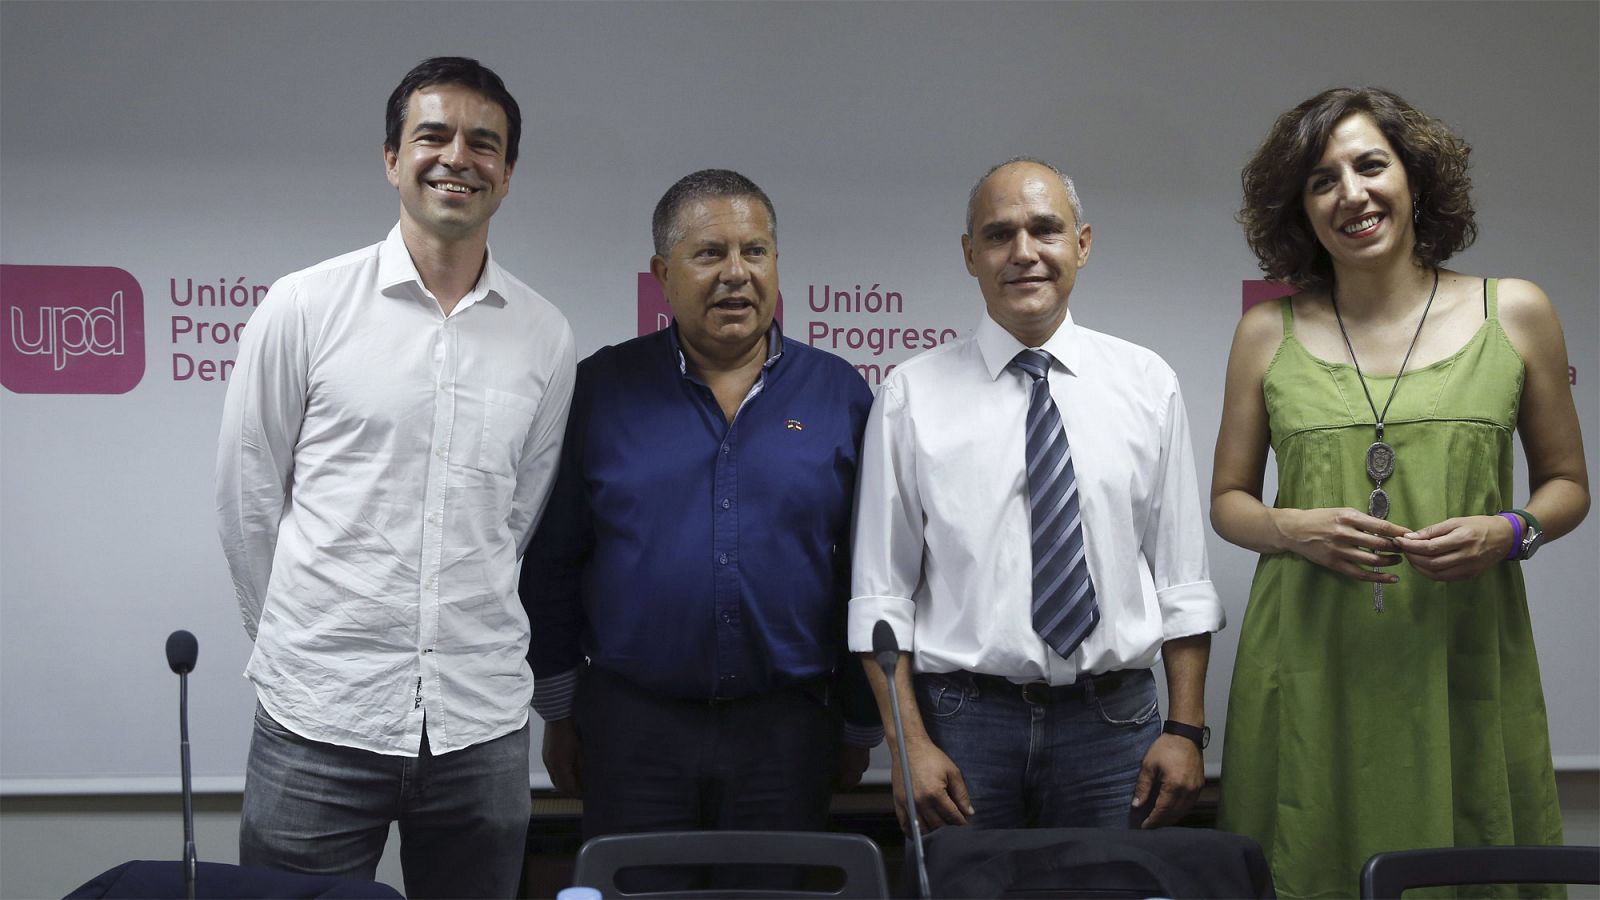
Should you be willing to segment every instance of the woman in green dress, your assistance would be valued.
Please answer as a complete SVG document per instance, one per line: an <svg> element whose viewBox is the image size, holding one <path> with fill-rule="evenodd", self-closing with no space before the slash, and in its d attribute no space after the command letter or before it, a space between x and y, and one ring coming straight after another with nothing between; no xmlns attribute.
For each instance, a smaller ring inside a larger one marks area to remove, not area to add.
<svg viewBox="0 0 1600 900"><path fill-rule="evenodd" d="M1243 173L1245 234L1267 276L1300 289L1296 296L1249 309L1234 335L1214 467L1211 520L1222 538L1261 554L1243 626L1231 690L1222 782L1221 826L1256 838L1268 852L1280 897L1355 897L1360 866L1373 852L1430 846L1562 843L1545 711L1521 570L1539 546L1576 528L1589 508L1587 476L1561 326L1549 299L1533 282L1470 276L1441 266L1475 237L1464 141L1383 89L1336 89L1319 94L1280 117ZM1513 432L1525 448L1531 491L1521 503L1513 481ZM1269 446L1278 465L1278 496L1270 507L1262 501Z"/></svg>

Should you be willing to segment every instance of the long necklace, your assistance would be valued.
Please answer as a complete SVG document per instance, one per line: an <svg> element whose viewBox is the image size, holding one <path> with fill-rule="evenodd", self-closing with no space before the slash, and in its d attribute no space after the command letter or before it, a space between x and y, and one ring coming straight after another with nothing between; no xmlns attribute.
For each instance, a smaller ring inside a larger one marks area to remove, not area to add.
<svg viewBox="0 0 1600 900"><path fill-rule="evenodd" d="M1374 416L1376 438L1366 451L1366 471L1375 484L1368 501L1368 515L1387 520L1390 510L1390 500L1382 484L1394 474L1396 460L1394 448L1385 441L1385 419L1419 338L1436 293L1440 278L1439 270L1435 268L1432 288L1417 327L1382 411L1376 407L1339 311L1336 282L1330 287L1330 297L1339 329L1349 352L1365 396ZM1382 583L1373 582L1374 611L1384 612L1384 600Z"/></svg>

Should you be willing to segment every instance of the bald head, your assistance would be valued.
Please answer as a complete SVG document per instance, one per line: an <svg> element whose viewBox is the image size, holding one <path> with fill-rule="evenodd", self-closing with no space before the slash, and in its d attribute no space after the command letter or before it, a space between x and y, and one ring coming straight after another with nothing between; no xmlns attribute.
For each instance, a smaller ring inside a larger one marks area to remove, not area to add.
<svg viewBox="0 0 1600 900"><path fill-rule="evenodd" d="M1084 221L1081 203L1072 180L1059 169L1047 161L1030 156L1016 156L992 166L973 186L969 193L969 198L967 206L965 234L970 235L972 231L974 218L980 192L986 182L1000 170L1011 166L1028 164L1048 170L1064 187L1069 205L1072 211L1075 225L1080 229Z"/></svg>
<svg viewBox="0 0 1600 900"><path fill-rule="evenodd" d="M1093 231L1081 219L1069 181L1050 165L1030 160L1014 160L992 169L975 187L969 206L968 232L961 239L967 269L978 281L990 318L1028 347L1042 347L1064 320L1078 270L1088 261Z"/></svg>

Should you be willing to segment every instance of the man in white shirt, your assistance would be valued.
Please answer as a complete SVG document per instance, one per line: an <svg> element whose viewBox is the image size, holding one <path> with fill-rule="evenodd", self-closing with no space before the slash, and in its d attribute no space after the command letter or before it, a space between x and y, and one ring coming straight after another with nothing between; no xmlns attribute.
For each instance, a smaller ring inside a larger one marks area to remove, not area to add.
<svg viewBox="0 0 1600 900"><path fill-rule="evenodd" d="M372 878L392 821L399 821L406 892L411 897L514 896L518 884L529 812L528 716L533 680L525 659L530 630L516 591L517 564L550 492L574 383L574 339L562 314L495 263L487 243L489 221L505 195L517 156L521 112L497 75L471 59L442 57L418 64L392 93L386 116L385 167L401 201L400 222L383 242L286 276L275 284L245 329L224 410L216 474L220 533L253 652L247 670L259 699L248 765L240 835L240 862L302 872Z"/></svg>
<svg viewBox="0 0 1600 900"><path fill-rule="evenodd" d="M868 421L858 493L849 628L850 649L869 652L876 622L888 622L904 652L896 673L905 733L895 733L886 681L876 665L867 662L890 741L903 741L913 776L916 814L926 830L957 823L983 827L1158 826L1179 820L1203 783L1204 683L1211 633L1223 626L1223 613L1207 572L1204 528L1185 411L1174 373L1152 351L1076 325L1067 309L1077 272L1089 258L1092 234L1070 179L1045 162L1020 157L991 169L973 188L961 247L987 307L975 333L917 355L886 378ZM1151 669L1160 654L1166 672L1170 718L1162 724ZM898 754L892 754L896 797L903 802Z"/></svg>

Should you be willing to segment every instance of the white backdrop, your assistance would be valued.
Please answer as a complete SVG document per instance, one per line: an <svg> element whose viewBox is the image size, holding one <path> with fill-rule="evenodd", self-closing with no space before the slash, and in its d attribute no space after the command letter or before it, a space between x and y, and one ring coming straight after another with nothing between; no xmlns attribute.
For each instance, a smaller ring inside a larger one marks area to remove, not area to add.
<svg viewBox="0 0 1600 900"><path fill-rule="evenodd" d="M1208 485L1224 365L1244 279L1259 277L1235 222L1239 169L1276 114L1326 86L1386 85L1454 126L1472 143L1481 239L1453 265L1472 273L1534 278L1554 298L1566 328L1592 481L1596 482L1597 260L1600 237L1600 5L1585 3L1051 3L573 3L0 3L0 261L10 266L93 266L125 269L141 290L145 370L135 389L121 394L0 393L0 793L165 790L175 785L176 688L161 649L171 629L190 628L202 646L191 688L195 770L202 788L238 789L253 699L241 672L248 653L212 523L211 467L224 381L201 378L236 350L223 334L250 309L194 305L206 286L241 298L286 272L381 239L398 214L380 167L383 102L403 72L426 55L475 55L500 73L525 110L522 157L490 237L498 258L567 312L583 353L637 334L638 274L648 268L650 209L671 181L701 166L736 167L765 187L778 207L786 331L864 366L894 364L909 354L861 344L871 328L970 329L982 304L958 254L966 190L988 164L1021 152L1049 157L1077 178L1097 242L1072 301L1079 322L1156 348L1181 376L1204 483ZM1595 517L1528 567L1531 602L1559 767L1600 768ZM1217 638L1207 696L1218 763L1229 679L1254 556L1213 537L1210 562L1232 624ZM901 295L897 312L814 311L807 299L873 289ZM4 305L37 303L6 289Z"/></svg>

